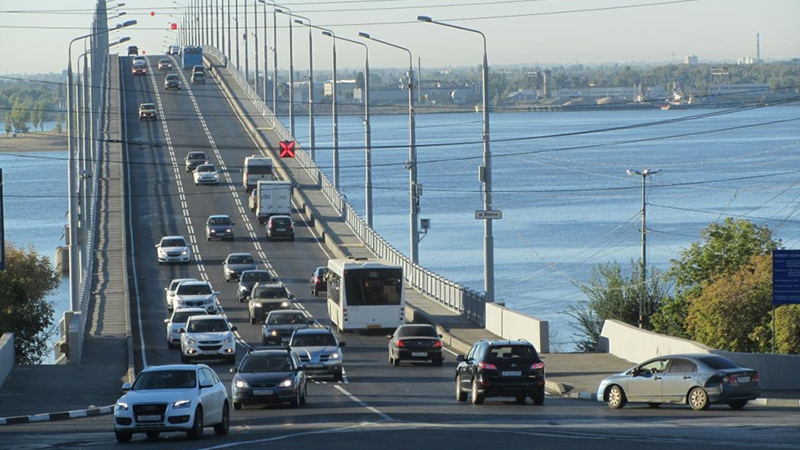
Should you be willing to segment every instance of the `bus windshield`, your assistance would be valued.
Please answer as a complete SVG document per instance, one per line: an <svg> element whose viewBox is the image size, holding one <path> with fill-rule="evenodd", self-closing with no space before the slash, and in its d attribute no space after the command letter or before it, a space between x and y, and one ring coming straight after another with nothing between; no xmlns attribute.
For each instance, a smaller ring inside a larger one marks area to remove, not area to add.
<svg viewBox="0 0 800 450"><path fill-rule="evenodd" d="M344 278L346 301L349 306L377 306L400 305L402 292L402 269L359 269L357 270L346 270Z"/></svg>

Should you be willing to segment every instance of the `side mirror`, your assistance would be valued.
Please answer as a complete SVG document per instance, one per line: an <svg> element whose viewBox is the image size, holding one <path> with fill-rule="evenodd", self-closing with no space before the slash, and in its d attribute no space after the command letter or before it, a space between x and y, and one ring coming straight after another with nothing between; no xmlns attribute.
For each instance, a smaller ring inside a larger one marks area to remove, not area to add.
<svg viewBox="0 0 800 450"><path fill-rule="evenodd" d="M387 339L392 339L393 337L393 335L391 334L387 335L386 336Z"/></svg>
<svg viewBox="0 0 800 450"><path fill-rule="evenodd" d="M220 291L214 291L211 293L215 296L219 296L220 295Z"/></svg>
<svg viewBox="0 0 800 450"><path fill-rule="evenodd" d="M238 327L236 326L231 326L231 331L237 331L238 329Z"/></svg>
<svg viewBox="0 0 800 450"><path fill-rule="evenodd" d="M346 343L347 342L339 342L339 347L342 348L340 347L345 347Z"/></svg>
<svg viewBox="0 0 800 450"><path fill-rule="evenodd" d="M122 385L121 389L124 391L129 391L131 387L131 383L130 382L126 382Z"/></svg>
<svg viewBox="0 0 800 450"><path fill-rule="evenodd" d="M438 335L438 336L440 339L443 338L443 335L439 334Z"/></svg>
<svg viewBox="0 0 800 450"><path fill-rule="evenodd" d="M158 248L159 246L159 244L157 244L153 247Z"/></svg>
<svg viewBox="0 0 800 450"><path fill-rule="evenodd" d="M177 331L180 333L185 333L185 328L181 328Z"/></svg>
<svg viewBox="0 0 800 450"><path fill-rule="evenodd" d="M466 361L466 359L464 355L459 355L456 357L456 361L458 362L462 362Z"/></svg>
<svg viewBox="0 0 800 450"><path fill-rule="evenodd" d="M296 299L297 298L293 295L290 295L288 298L290 299L288 300L295 301Z"/></svg>
<svg viewBox="0 0 800 450"><path fill-rule="evenodd" d="M201 389L213 387L213 385L212 383L208 383L206 384L202 384L199 386L200 388Z"/></svg>
<svg viewBox="0 0 800 450"><path fill-rule="evenodd" d="M168 324L170 320L168 319L164 319L164 323L167 324Z"/></svg>
<svg viewBox="0 0 800 450"><path fill-rule="evenodd" d="M230 369L229 368L229 373L230 373L234 374L237 373L237 369L238 368L234 367Z"/></svg>

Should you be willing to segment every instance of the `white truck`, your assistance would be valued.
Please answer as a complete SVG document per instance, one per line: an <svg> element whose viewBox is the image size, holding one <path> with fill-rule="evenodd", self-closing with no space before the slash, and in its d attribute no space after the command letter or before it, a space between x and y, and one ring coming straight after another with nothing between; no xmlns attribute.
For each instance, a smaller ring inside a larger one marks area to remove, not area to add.
<svg viewBox="0 0 800 450"><path fill-rule="evenodd" d="M258 181L254 198L256 204L254 210L259 224L263 224L267 222L270 216L277 215L291 215L291 205L292 183L288 181Z"/></svg>
<svg viewBox="0 0 800 450"><path fill-rule="evenodd" d="M258 181L264 180L269 181L274 180L273 166L271 158L255 155L245 157L242 174L243 176L242 185L246 192L251 192L256 186Z"/></svg>

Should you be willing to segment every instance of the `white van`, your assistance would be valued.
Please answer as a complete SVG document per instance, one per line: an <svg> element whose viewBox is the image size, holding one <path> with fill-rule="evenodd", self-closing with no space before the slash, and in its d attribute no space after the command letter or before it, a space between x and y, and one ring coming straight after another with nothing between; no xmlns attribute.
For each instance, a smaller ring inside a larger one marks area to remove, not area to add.
<svg viewBox="0 0 800 450"><path fill-rule="evenodd" d="M275 179L273 171L273 165L271 159L267 157L255 155L252 155L245 158L243 168L243 179L242 184L244 189L248 193L254 189L259 181L272 181Z"/></svg>

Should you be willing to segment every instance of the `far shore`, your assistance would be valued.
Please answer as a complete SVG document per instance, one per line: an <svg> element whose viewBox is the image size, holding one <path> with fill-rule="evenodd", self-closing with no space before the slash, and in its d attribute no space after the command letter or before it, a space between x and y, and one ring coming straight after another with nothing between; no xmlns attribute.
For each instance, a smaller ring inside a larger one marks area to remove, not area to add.
<svg viewBox="0 0 800 450"><path fill-rule="evenodd" d="M32 132L28 133L18 133L15 137L11 134L0 134L0 153L15 153L45 151L52 151L67 150L67 143L66 134L59 134L43 132Z"/></svg>

